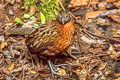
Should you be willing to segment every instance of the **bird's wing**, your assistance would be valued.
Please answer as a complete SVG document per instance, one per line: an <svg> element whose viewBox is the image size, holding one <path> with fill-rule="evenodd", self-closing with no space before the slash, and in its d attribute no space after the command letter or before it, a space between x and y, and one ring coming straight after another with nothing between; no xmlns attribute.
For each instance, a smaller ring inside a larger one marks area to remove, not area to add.
<svg viewBox="0 0 120 80"><path fill-rule="evenodd" d="M26 40L26 45L27 43L28 48L34 52L39 52L46 49L46 46L51 45L59 35L60 27L57 23L55 24L56 23L51 23L53 24L43 25L31 32L29 36L28 36Z"/></svg>

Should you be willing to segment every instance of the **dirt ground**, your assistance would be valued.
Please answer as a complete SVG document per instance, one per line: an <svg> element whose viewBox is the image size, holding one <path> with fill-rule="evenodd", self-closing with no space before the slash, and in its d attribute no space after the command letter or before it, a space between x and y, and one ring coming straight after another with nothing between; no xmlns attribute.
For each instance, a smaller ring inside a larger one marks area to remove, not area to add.
<svg viewBox="0 0 120 80"><path fill-rule="evenodd" d="M75 0L71 0L68 7L66 4L69 4L64 2L63 6L64 4L68 9L73 14L76 21L78 20L78 22L74 24L76 25L76 30L75 37L73 41L73 45L77 50L76 54L77 60L72 60L74 59L64 57L60 58L57 58L51 61L55 64L68 64L65 66L61 67L57 67L58 73L67 76L58 76L56 75L52 76L48 65L46 61L41 59L37 56L33 56L36 58L38 58L36 63L34 59L34 58L31 57L34 55L29 54L29 52L26 46L25 41L27 35L13 35L9 34L9 30L22 27L22 25L17 23L14 21L15 17L19 17L23 19L22 15L27 11L21 9L21 6L23 6L24 1L19 0L14 2L13 3L6 0L0 0L0 80L54 80L106 80L120 80L120 68L119 70L120 64L120 33L120 0L116 1L117 0L95 0L91 1L89 5L86 5L88 1L84 0L85 2L81 0L81 4L76 4L80 2ZM76 7L76 6L80 6L81 7ZM72 52L74 53L74 49ZM23 21L27 22L26 20Z"/></svg>

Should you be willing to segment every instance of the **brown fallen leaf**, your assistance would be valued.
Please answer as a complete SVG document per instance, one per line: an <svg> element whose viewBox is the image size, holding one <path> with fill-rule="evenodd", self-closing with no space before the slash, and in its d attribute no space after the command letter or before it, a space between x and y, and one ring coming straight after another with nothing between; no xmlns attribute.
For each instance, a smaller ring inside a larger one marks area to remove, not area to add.
<svg viewBox="0 0 120 80"><path fill-rule="evenodd" d="M29 15L31 16L35 14L36 10L36 5L32 5L31 4L30 9Z"/></svg>
<svg viewBox="0 0 120 80"><path fill-rule="evenodd" d="M101 32L95 27L94 26L93 30L95 33L96 34L100 36L102 36L102 32Z"/></svg>
<svg viewBox="0 0 120 80"><path fill-rule="evenodd" d="M11 64L8 68L8 69L10 72L15 68L15 64Z"/></svg>
<svg viewBox="0 0 120 80"><path fill-rule="evenodd" d="M114 2L114 0L106 0L106 2Z"/></svg>
<svg viewBox="0 0 120 80"><path fill-rule="evenodd" d="M116 30L113 30L112 34L114 38L115 37L120 38L120 30L118 29L114 29Z"/></svg>
<svg viewBox="0 0 120 80"><path fill-rule="evenodd" d="M111 79L114 80L120 80L120 78L116 79Z"/></svg>
<svg viewBox="0 0 120 80"><path fill-rule="evenodd" d="M120 8L120 1L118 0L118 1L113 3L116 7Z"/></svg>
<svg viewBox="0 0 120 80"><path fill-rule="evenodd" d="M92 18L94 18L101 13L105 11L90 11L92 12L87 12L85 15L86 20L87 19Z"/></svg>
<svg viewBox="0 0 120 80"><path fill-rule="evenodd" d="M120 73L117 73L113 75L120 76Z"/></svg>
<svg viewBox="0 0 120 80"><path fill-rule="evenodd" d="M107 54L109 54L111 58L116 59L120 56L118 53L117 55L117 53L112 45L110 45L109 50L108 48Z"/></svg>
<svg viewBox="0 0 120 80"><path fill-rule="evenodd" d="M103 41L101 40L96 40L89 38L85 37L87 36L82 36L81 39L82 40L87 43L90 44L103 44Z"/></svg>
<svg viewBox="0 0 120 80"><path fill-rule="evenodd" d="M37 72L33 70L30 70L31 75L32 74L36 74Z"/></svg>
<svg viewBox="0 0 120 80"><path fill-rule="evenodd" d="M58 74L62 75L66 75L66 71L64 69L58 68L57 67L58 73Z"/></svg>
<svg viewBox="0 0 120 80"><path fill-rule="evenodd" d="M0 50L2 50L7 44L7 42L1 42L0 46Z"/></svg>
<svg viewBox="0 0 120 80"><path fill-rule="evenodd" d="M107 16L109 17L114 21L118 23L120 23L120 18L119 14L112 14Z"/></svg>
<svg viewBox="0 0 120 80"><path fill-rule="evenodd" d="M69 7L73 7L78 6L88 5L89 0L71 0Z"/></svg>
<svg viewBox="0 0 120 80"><path fill-rule="evenodd" d="M0 67L0 72L2 72L6 75L10 75L10 74L9 70L3 67L1 69Z"/></svg>

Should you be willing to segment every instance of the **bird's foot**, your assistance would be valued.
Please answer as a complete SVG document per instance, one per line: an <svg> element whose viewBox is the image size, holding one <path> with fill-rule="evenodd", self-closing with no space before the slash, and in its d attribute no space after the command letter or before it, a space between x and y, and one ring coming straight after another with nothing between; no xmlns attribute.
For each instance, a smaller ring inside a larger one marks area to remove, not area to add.
<svg viewBox="0 0 120 80"><path fill-rule="evenodd" d="M77 57L73 55L77 55L81 53L77 50L78 49L73 46L71 46L67 49L66 53L68 54L68 57L72 57L71 58L76 60L77 58Z"/></svg>
<svg viewBox="0 0 120 80"><path fill-rule="evenodd" d="M48 64L52 74L52 78L54 75L61 76L66 76L66 74L64 73L61 74L60 71L61 70L56 68L62 66L67 66L67 64L63 64L55 65L49 60L48 59Z"/></svg>

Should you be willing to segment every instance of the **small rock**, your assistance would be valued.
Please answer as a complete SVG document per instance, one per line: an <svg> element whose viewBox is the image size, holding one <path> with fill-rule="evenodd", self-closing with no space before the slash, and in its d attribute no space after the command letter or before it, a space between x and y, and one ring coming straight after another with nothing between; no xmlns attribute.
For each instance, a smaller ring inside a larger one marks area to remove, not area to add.
<svg viewBox="0 0 120 80"><path fill-rule="evenodd" d="M99 74L95 74L94 77L94 79L97 79L99 76Z"/></svg>
<svg viewBox="0 0 120 80"><path fill-rule="evenodd" d="M0 26L2 26L2 22L0 22Z"/></svg>
<svg viewBox="0 0 120 80"><path fill-rule="evenodd" d="M5 42L5 40L4 35L1 35L0 37L0 41Z"/></svg>
<svg viewBox="0 0 120 80"><path fill-rule="evenodd" d="M0 4L0 8L2 8L2 6L4 5Z"/></svg>
<svg viewBox="0 0 120 80"><path fill-rule="evenodd" d="M107 3L106 2L102 2L98 4L99 11L100 10L105 10L106 8Z"/></svg>
<svg viewBox="0 0 120 80"><path fill-rule="evenodd" d="M6 80L12 80L12 77L8 76L6 76Z"/></svg>
<svg viewBox="0 0 120 80"><path fill-rule="evenodd" d="M12 9L11 8L9 11L9 15L12 15L13 17L14 13Z"/></svg>
<svg viewBox="0 0 120 80"><path fill-rule="evenodd" d="M23 62L23 60L19 60L19 63L22 64Z"/></svg>
<svg viewBox="0 0 120 80"><path fill-rule="evenodd" d="M3 53L7 59L13 58L12 57L9 51L3 51Z"/></svg>
<svg viewBox="0 0 120 80"><path fill-rule="evenodd" d="M21 3L23 1L19 0L16 0L16 2Z"/></svg>

